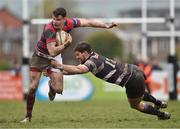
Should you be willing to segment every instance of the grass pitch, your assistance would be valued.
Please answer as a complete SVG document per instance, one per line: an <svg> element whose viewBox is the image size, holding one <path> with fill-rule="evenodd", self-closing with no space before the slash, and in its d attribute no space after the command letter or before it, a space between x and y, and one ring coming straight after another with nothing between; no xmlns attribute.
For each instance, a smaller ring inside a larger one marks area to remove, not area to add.
<svg viewBox="0 0 180 129"><path fill-rule="evenodd" d="M168 106L167 111L171 112L172 116L170 120L157 120L157 117L141 113L130 108L126 98L122 99L108 100L95 100L80 102L42 102L36 101L34 108L32 123L22 124L18 122L23 118L25 111L25 102L9 101L0 101L0 128L176 128L180 127L180 101L170 101Z"/></svg>

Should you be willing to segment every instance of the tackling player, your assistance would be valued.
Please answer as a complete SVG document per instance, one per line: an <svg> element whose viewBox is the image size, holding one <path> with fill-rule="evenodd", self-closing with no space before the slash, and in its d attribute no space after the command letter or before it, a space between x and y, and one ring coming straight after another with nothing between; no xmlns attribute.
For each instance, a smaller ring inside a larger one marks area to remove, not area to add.
<svg viewBox="0 0 180 129"><path fill-rule="evenodd" d="M44 31L43 29L42 35L36 46L34 53L31 60L30 67L30 89L27 98L26 114L24 119L20 122L25 123L30 121L32 117L32 113L33 107L35 100L35 93L38 86L42 71L47 70L50 78L49 87L50 90L48 94L50 100L54 100L56 92L58 94L62 94L63 90L63 74L57 70L53 70L50 66L50 59L62 53L64 49L70 45L72 41L72 39L70 35L68 35L66 43L62 45L57 45L56 38L56 32L60 30L63 30L69 33L73 28L80 27L89 27L106 28L108 29L116 26L116 24L114 23L106 24L101 21L96 20L92 19L87 19L67 18L66 15L66 10L63 8L58 8L53 11L52 17L52 21L44 26Z"/></svg>
<svg viewBox="0 0 180 129"><path fill-rule="evenodd" d="M132 108L144 113L155 115L160 119L164 120L166 119L170 119L171 114L167 112L163 112L156 108L157 107L162 108L166 108L167 104L155 99L153 102L155 105L154 107L148 103L144 102L143 101L143 100L147 101L152 102L151 98L153 97L145 91L145 77L144 72L140 70L137 66L131 64L123 63L119 63L108 58L102 56L96 53L91 50L91 46L85 42L81 42L83 43L78 44L74 50L75 56L75 57L80 63L81 64L76 66L72 65L69 65L61 64L56 61L52 60L51 63L53 67L58 68L63 71L63 73L68 75L79 74L90 72L91 72L97 77L111 83L119 85L126 88L126 92L130 106Z"/></svg>

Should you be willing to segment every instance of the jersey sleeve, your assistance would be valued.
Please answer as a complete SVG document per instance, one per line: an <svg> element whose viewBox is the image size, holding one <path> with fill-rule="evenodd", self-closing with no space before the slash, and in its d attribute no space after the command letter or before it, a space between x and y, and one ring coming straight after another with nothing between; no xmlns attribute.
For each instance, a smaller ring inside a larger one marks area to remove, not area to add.
<svg viewBox="0 0 180 129"><path fill-rule="evenodd" d="M44 31L44 36L46 40L46 42L47 44L51 42L56 42L56 32L54 32L50 29Z"/></svg>
<svg viewBox="0 0 180 129"><path fill-rule="evenodd" d="M97 68L95 63L94 60L88 59L90 60L87 60L84 64L89 70L90 71L92 72L96 70Z"/></svg>
<svg viewBox="0 0 180 129"><path fill-rule="evenodd" d="M69 33L73 28L80 27L81 24L79 19L75 18L67 18L65 21L63 29L64 30Z"/></svg>
<svg viewBox="0 0 180 129"><path fill-rule="evenodd" d="M71 19L73 20L73 24L74 28L76 27L80 27L81 24L79 19L75 18Z"/></svg>

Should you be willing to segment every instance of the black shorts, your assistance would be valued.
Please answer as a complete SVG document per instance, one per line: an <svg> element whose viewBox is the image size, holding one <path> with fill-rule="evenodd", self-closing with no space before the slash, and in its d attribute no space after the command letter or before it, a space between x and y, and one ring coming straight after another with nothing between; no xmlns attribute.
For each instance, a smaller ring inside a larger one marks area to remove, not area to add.
<svg viewBox="0 0 180 129"><path fill-rule="evenodd" d="M132 75L131 76L126 85L125 85L127 97L130 98L138 98L142 96L145 92L145 77L144 72L140 70L137 66L133 65L132 67L133 67Z"/></svg>

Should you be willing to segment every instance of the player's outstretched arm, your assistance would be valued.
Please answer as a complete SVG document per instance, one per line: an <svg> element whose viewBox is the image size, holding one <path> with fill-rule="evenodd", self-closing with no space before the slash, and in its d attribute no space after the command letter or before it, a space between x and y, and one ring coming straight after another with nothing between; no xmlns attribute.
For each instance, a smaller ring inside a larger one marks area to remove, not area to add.
<svg viewBox="0 0 180 129"><path fill-rule="evenodd" d="M89 69L84 65L77 65L79 66L71 65L67 65L58 63L56 60L51 60L51 65L55 68L57 68L63 71L64 74L70 75L77 74L81 74L89 72Z"/></svg>
<svg viewBox="0 0 180 129"><path fill-rule="evenodd" d="M81 23L81 27L92 27L101 28L105 28L109 29L117 26L117 24L113 22L108 24L105 23L99 20L93 19L85 19L81 18L79 19Z"/></svg>

